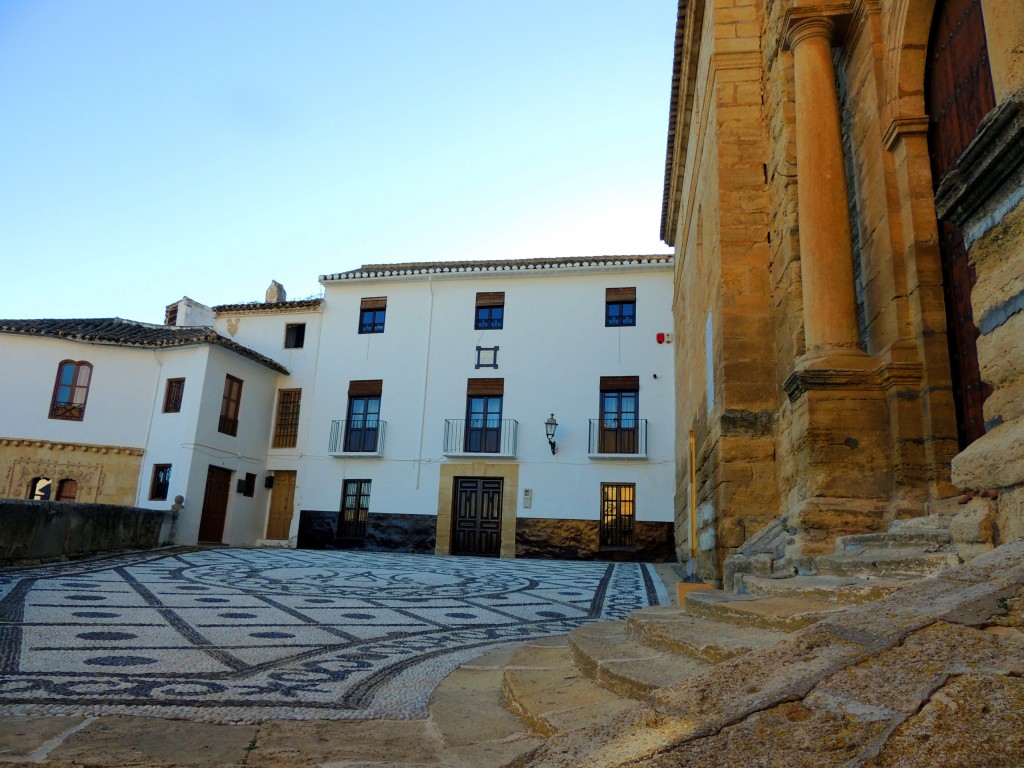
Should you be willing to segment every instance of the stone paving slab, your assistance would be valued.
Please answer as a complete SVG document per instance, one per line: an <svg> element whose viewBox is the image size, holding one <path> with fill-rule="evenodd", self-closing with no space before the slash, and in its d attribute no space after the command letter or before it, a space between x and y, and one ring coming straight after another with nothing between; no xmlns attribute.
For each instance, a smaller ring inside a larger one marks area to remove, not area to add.
<svg viewBox="0 0 1024 768"><path fill-rule="evenodd" d="M569 631L591 621L625 618L633 610L664 600L664 588L651 566L641 564L462 558L404 554L222 548L170 550L0 571L0 717L127 715L244 723L290 719L335 720L424 718L429 696L442 678L459 664L492 648Z"/></svg>

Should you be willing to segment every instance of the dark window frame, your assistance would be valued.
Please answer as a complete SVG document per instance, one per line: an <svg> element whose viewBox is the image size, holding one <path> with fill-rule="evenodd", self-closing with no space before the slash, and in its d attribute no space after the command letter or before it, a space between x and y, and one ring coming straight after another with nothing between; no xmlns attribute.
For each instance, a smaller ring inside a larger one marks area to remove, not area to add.
<svg viewBox="0 0 1024 768"><path fill-rule="evenodd" d="M225 384L218 426L218 432L231 436L237 436L242 390L244 381L227 373L225 380Z"/></svg>
<svg viewBox="0 0 1024 768"><path fill-rule="evenodd" d="M504 305L500 306L476 306L474 329L478 330L499 330L503 329L503 323Z"/></svg>
<svg viewBox="0 0 1024 768"><path fill-rule="evenodd" d="M343 446L345 452L360 453L376 453L379 437L380 423L381 395L350 395L348 406Z"/></svg>
<svg viewBox="0 0 1024 768"><path fill-rule="evenodd" d="M59 363L51 400L49 419L73 421L83 421L93 374L93 365L87 361L75 361L66 358ZM80 381L85 373L85 382Z"/></svg>
<svg viewBox="0 0 1024 768"><path fill-rule="evenodd" d="M178 378L167 378L165 388L165 394L162 413L180 413L184 394L185 378L180 377Z"/></svg>
<svg viewBox="0 0 1024 768"><path fill-rule="evenodd" d="M278 395L274 429L272 440L272 448L295 448L297 444L301 406L302 388L292 388L278 390Z"/></svg>
<svg viewBox="0 0 1024 768"><path fill-rule="evenodd" d="M168 498L172 464L154 464L151 478L151 482L149 494L149 500L154 501L164 501Z"/></svg>
<svg viewBox="0 0 1024 768"><path fill-rule="evenodd" d="M599 536L601 549L630 548L635 547L636 509L636 483L601 483L600 531Z"/></svg>
<svg viewBox="0 0 1024 768"><path fill-rule="evenodd" d="M464 447L465 453L499 453L501 446L503 403L503 394L468 394L466 405L466 421Z"/></svg>
<svg viewBox="0 0 1024 768"><path fill-rule="evenodd" d="M368 479L348 479L343 482L338 524L338 538L352 540L360 540L365 539L369 509L369 503L372 481Z"/></svg>
<svg viewBox="0 0 1024 768"><path fill-rule="evenodd" d="M606 302L605 319L605 327L635 327L636 323L636 300L628 301L612 301Z"/></svg>
<svg viewBox="0 0 1024 768"><path fill-rule="evenodd" d="M284 348L303 348L306 327L306 323L290 323L285 325L285 333Z"/></svg>
<svg viewBox="0 0 1024 768"><path fill-rule="evenodd" d="M639 389L629 389L601 390L599 408L600 415L598 453L619 454L636 454L638 450L639 424Z"/></svg>

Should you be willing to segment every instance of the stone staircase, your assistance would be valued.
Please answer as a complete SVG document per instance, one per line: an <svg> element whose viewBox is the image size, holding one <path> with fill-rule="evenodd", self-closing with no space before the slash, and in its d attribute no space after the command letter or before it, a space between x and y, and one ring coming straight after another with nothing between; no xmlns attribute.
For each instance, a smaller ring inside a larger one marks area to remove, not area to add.
<svg viewBox="0 0 1024 768"><path fill-rule="evenodd" d="M886 533L840 536L831 555L797 560L788 573L757 574L734 573L734 591L703 589L688 591L682 605L650 607L635 612L628 620L585 624L568 635L529 643L512 650L501 677L505 705L533 730L544 737L597 723L633 707L657 688L702 675L715 665L752 650L774 646L792 633L858 604L878 599L902 587L961 563L950 535L949 513L894 522Z"/></svg>

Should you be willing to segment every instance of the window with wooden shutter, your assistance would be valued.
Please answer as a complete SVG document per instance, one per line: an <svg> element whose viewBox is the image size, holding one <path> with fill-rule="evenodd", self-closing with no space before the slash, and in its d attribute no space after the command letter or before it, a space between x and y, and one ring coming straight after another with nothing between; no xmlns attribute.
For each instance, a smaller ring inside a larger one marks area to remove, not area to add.
<svg viewBox="0 0 1024 768"><path fill-rule="evenodd" d="M475 329L480 330L497 330L503 328L503 320L505 297L504 292L478 292L476 296Z"/></svg>
<svg viewBox="0 0 1024 768"><path fill-rule="evenodd" d="M636 326L636 291L635 287L606 288L606 327Z"/></svg>
<svg viewBox="0 0 1024 768"><path fill-rule="evenodd" d="M360 313L359 334L383 333L385 325L387 297L368 297L362 299L360 305Z"/></svg>

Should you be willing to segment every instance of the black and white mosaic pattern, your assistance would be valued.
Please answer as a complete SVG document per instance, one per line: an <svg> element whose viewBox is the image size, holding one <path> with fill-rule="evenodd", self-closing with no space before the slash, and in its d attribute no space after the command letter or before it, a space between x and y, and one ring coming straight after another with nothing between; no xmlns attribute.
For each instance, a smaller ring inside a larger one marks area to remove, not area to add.
<svg viewBox="0 0 1024 768"><path fill-rule="evenodd" d="M642 564L437 557L426 555L223 548L158 552L0 572L0 715L49 714L132 714L243 722L282 718L303 719L408 718L425 717L427 700L437 683L458 664L494 647L546 635L561 634L588 621L625 618L631 611L659 601L654 570Z"/></svg>

